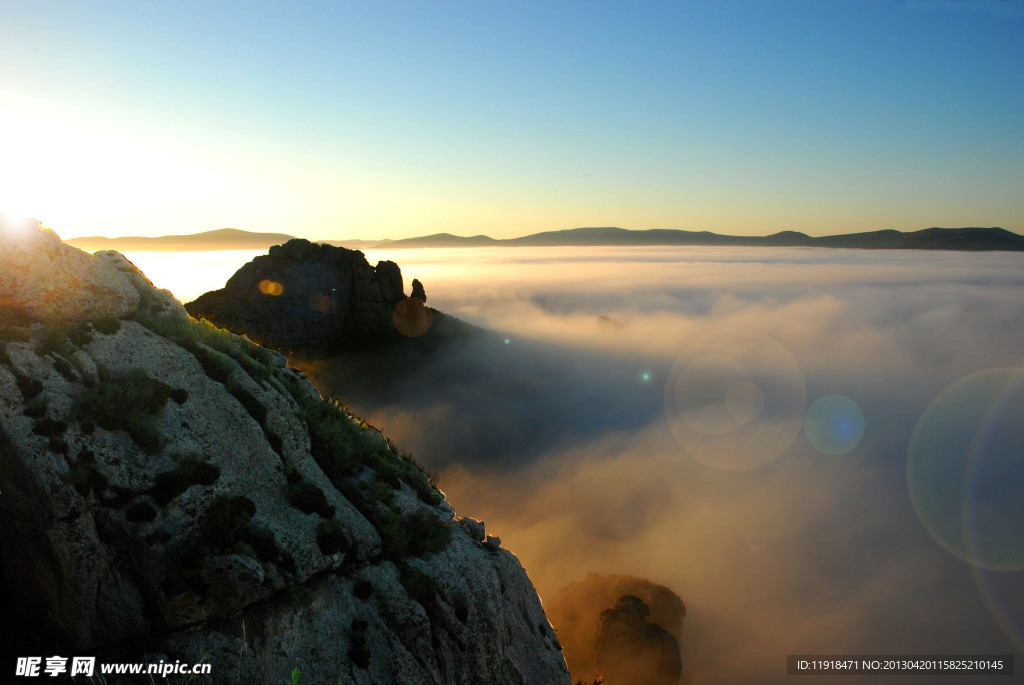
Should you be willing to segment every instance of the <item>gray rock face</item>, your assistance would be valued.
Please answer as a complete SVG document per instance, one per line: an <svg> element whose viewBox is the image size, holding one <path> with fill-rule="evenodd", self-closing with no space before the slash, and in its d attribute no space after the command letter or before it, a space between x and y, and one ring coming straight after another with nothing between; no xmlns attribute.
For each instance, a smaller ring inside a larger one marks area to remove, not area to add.
<svg viewBox="0 0 1024 685"><path fill-rule="evenodd" d="M144 650L184 661L212 663L216 683L281 682L297 666L303 683L568 683L569 678L559 646L526 573L508 550L485 550L481 527L454 524L454 513L419 469L395 455L378 431L353 419L343 407L324 401L303 375L287 367L283 356L187 316L183 307L116 253L72 255L48 236L37 237L42 249L99 283L114 284L81 312L74 298L45 297L42 305L27 297L0 308L0 608L18 654L96 654L111 661L131 660ZM19 294L60 289L60 272L39 269L38 256L28 248L2 272ZM382 292L400 294L400 277L380 281Z"/></svg>
<svg viewBox="0 0 1024 685"><path fill-rule="evenodd" d="M404 299L402 275L395 262L383 261L371 268L362 252L296 239L270 249L268 255L258 257L235 273L222 289L205 294L185 307L192 316L207 319L262 344L285 350L330 350L354 348L397 338L392 319L395 308Z"/></svg>

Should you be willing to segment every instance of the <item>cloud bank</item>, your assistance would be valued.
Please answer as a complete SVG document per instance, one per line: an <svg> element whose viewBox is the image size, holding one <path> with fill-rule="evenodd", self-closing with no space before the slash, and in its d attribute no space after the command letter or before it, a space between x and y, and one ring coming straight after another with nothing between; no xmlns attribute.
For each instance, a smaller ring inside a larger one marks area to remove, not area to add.
<svg viewBox="0 0 1024 685"><path fill-rule="evenodd" d="M392 359L384 368L369 368L350 357L305 367L323 391L334 392L441 476L441 485L458 512L480 518L522 559L543 598L592 571L640 576L672 588L688 604L682 641L684 674L696 682L785 682L787 654L1006 654L1024 649L1024 575L1019 568L997 572L964 562L936 540L940 523L920 502L946 502L966 523L953 529L970 558L976 540L1018 548L1024 543L1019 525L993 538L985 529L1020 514L1011 488L991 488L993 467L1000 482L1024 482L1022 391L1012 380L998 384L1000 397L947 394L982 417L963 429L997 436L1000 454L983 447L924 465L949 477L915 484L931 497L910 496L907 454L919 419L946 388L971 374L1024 366L1024 266L1021 255L817 250L701 248L425 251L396 253L405 275L425 282L430 305L497 332L447 349L440 357ZM818 400L816 432L804 432L803 412ZM861 434L847 432L859 409Z"/></svg>

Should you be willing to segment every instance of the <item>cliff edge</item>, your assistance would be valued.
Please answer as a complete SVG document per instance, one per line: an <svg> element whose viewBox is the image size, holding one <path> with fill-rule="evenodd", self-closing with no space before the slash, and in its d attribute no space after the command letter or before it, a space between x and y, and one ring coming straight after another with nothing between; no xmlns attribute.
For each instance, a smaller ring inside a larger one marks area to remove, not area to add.
<svg viewBox="0 0 1024 685"><path fill-rule="evenodd" d="M45 228L17 229L0 221L0 412L0 608L6 618L2 667L14 674L14 657L95 654L100 660L204 662L212 665L211 683L281 682L297 667L305 683L569 683L564 658L535 591L519 561L473 519L459 519L415 462L342 405L322 399L303 374L287 367L284 356L188 316L184 308L117 253L82 254ZM402 287L377 266L383 303L398 298Z"/></svg>

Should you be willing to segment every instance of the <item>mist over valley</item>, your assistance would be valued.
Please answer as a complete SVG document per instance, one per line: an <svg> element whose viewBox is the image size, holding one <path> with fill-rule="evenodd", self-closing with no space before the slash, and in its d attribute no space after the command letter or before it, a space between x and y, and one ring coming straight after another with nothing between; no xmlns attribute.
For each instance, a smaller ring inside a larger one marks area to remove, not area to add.
<svg viewBox="0 0 1024 685"><path fill-rule="evenodd" d="M544 600L590 572L631 574L671 587L687 604L682 643L684 673L697 682L781 682L787 654L872 653L1010 653L1021 646L1022 582L1020 504L1007 490L927 497L936 483L915 483L920 502L946 504L919 516L908 487L908 454L919 419L948 386L984 371L998 368L1005 409L961 430L978 439L1002 431L1002 446L937 457L931 468L945 470L965 493L993 477L1021 483L1019 410L1024 278L1019 255L748 248L550 249L403 251L403 276L424 281L429 305L489 330L430 355L372 365L364 354L299 364L324 394L333 393L440 475L441 487L457 510L473 511L523 561ZM971 559L970 542L987 536L987 555L1011 554L1008 571L989 556L973 566L941 546L951 512L969 520L986 507L1000 511L949 544ZM832 423L813 437L803 413L818 400ZM862 434L850 433L853 406L862 413ZM952 401L976 403L986 396L975 393Z"/></svg>

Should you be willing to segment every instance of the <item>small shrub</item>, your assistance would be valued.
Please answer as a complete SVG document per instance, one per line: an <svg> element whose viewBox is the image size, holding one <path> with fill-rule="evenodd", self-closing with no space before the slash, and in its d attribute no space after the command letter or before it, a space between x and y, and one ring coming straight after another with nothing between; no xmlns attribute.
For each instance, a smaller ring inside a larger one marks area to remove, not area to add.
<svg viewBox="0 0 1024 685"><path fill-rule="evenodd" d="M187 401L188 397L188 392L184 389L176 388L171 391L169 398L179 405L183 405Z"/></svg>
<svg viewBox="0 0 1024 685"><path fill-rule="evenodd" d="M264 381L269 380L272 376L272 368L267 364L263 364L256 361L248 354L242 353L237 360L244 370L256 381Z"/></svg>
<svg viewBox="0 0 1024 685"><path fill-rule="evenodd" d="M228 390L231 394L261 426L266 422L267 416L267 409L259 400L246 390L232 385Z"/></svg>
<svg viewBox="0 0 1024 685"><path fill-rule="evenodd" d="M359 600L364 601L370 597L373 590L372 584L368 581L364 579L360 579L355 582L353 589L353 595Z"/></svg>
<svg viewBox="0 0 1024 685"><path fill-rule="evenodd" d="M12 329L27 327L32 323L33 317L28 311L21 307L14 305L4 303L0 303L0 333L6 333Z"/></svg>
<svg viewBox="0 0 1024 685"><path fill-rule="evenodd" d="M68 356L74 351L74 347L68 338L68 328L60 326L48 326L42 330L41 336L37 341L37 351L40 356L44 356L48 354L54 354L62 356Z"/></svg>
<svg viewBox="0 0 1024 685"><path fill-rule="evenodd" d="M181 460L177 469L190 483L202 485L212 485L219 479L221 471L219 467L199 457L191 456Z"/></svg>
<svg viewBox="0 0 1024 685"><path fill-rule="evenodd" d="M334 516L335 508L329 504L323 491L315 485L305 482L294 482L287 485L287 497L290 504L306 514L316 513L325 519L330 519Z"/></svg>
<svg viewBox="0 0 1024 685"><path fill-rule="evenodd" d="M381 516L376 515L370 520L375 526L382 540L382 557L395 560L400 559L408 555L410 540L409 534L397 512L390 510Z"/></svg>
<svg viewBox="0 0 1024 685"><path fill-rule="evenodd" d="M71 364L66 361L63 357L56 357L54 360L54 369L70 382L74 382L78 380L78 376Z"/></svg>
<svg viewBox="0 0 1024 685"><path fill-rule="evenodd" d="M303 406L300 416L308 428L311 441L311 455L332 482L337 486L342 481L358 474L362 467L356 456L359 452L358 435L362 431L354 425L342 408L335 403L324 401L310 401Z"/></svg>
<svg viewBox="0 0 1024 685"><path fill-rule="evenodd" d="M366 497L372 501L380 502L389 507L394 502L394 490L390 484L384 481L374 478L366 483L363 488Z"/></svg>
<svg viewBox="0 0 1024 685"><path fill-rule="evenodd" d="M39 418L34 422L33 431L38 435L47 437L63 435L67 429L67 425L65 421L45 418Z"/></svg>
<svg viewBox="0 0 1024 685"><path fill-rule="evenodd" d="M195 457L189 457L182 460L174 470L158 474L154 480L154 486L148 491L159 504L163 505L184 492L193 485L212 485L220 477L220 467Z"/></svg>
<svg viewBox="0 0 1024 685"><path fill-rule="evenodd" d="M76 400L73 412L80 423L87 424L93 423L107 430L126 430L140 448L149 453L156 453L162 445L163 439L156 426L155 415L161 411L169 399L176 391L172 386L150 377L142 368L132 368L118 376L113 376L104 368L100 368L100 384L90 389Z"/></svg>
<svg viewBox="0 0 1024 685"><path fill-rule="evenodd" d="M108 335L116 334L121 329L121 320L115 316L110 316L97 319L92 322L94 328L99 332Z"/></svg>
<svg viewBox="0 0 1024 685"><path fill-rule="evenodd" d="M65 482L72 486L82 497L87 497L91 491L98 494L108 488L108 481L96 470L91 452L83 451L79 456L77 462L64 477Z"/></svg>
<svg viewBox="0 0 1024 685"><path fill-rule="evenodd" d="M295 564L293 559L280 548L271 531L265 528L246 525L239 530L237 534L238 539L250 545L253 549L258 559L268 563L275 563L284 571L291 573L295 572Z"/></svg>
<svg viewBox="0 0 1024 685"><path fill-rule="evenodd" d="M45 396L40 395L32 398L32 399L26 402L23 412L27 417L39 419L44 416L47 410L47 402Z"/></svg>
<svg viewBox="0 0 1024 685"><path fill-rule="evenodd" d="M444 550L452 540L453 533L450 524L424 511L416 511L407 518L406 523L409 539L408 552L416 556L427 557Z"/></svg>
<svg viewBox="0 0 1024 685"><path fill-rule="evenodd" d="M255 559L259 559L252 546L246 542L242 541L236 541L228 550L230 553Z"/></svg>
<svg viewBox="0 0 1024 685"><path fill-rule="evenodd" d="M317 542L320 549L325 555L329 555L347 551L350 545L347 535L341 523L332 519L320 523L317 529Z"/></svg>
<svg viewBox="0 0 1024 685"><path fill-rule="evenodd" d="M249 522L255 514L255 505L251 499L243 496L222 496L215 501L208 512L205 530L207 539L212 542L221 541L231 544L235 541L238 534Z"/></svg>
<svg viewBox="0 0 1024 685"><path fill-rule="evenodd" d="M274 451L283 456L283 440L276 432L264 425L263 430L266 439Z"/></svg>
<svg viewBox="0 0 1024 685"><path fill-rule="evenodd" d="M351 662L362 669L368 668L370 661L370 653L367 645L366 636L368 625L367 621L360 619L354 619L351 624L350 643L348 651L348 656Z"/></svg>
<svg viewBox="0 0 1024 685"><path fill-rule="evenodd" d="M17 385L24 399L28 400L40 394L43 389L42 383L36 379L22 374L12 368L12 371L15 377Z"/></svg>
<svg viewBox="0 0 1024 685"><path fill-rule="evenodd" d="M158 473L154 481L153 487L147 490L160 505L163 506L184 492L190 484L181 474L176 471L169 471L166 473Z"/></svg>
<svg viewBox="0 0 1024 685"><path fill-rule="evenodd" d="M144 502L138 502L130 506L126 511L126 519L131 522L141 523L152 522L157 517L157 510L151 505Z"/></svg>
<svg viewBox="0 0 1024 685"><path fill-rule="evenodd" d="M92 342L93 337L92 332L88 324L82 323L70 327L67 331L67 339L73 348L80 348Z"/></svg>
<svg viewBox="0 0 1024 685"><path fill-rule="evenodd" d="M164 440L157 427L155 418L148 414L134 414L126 418L124 427L138 446L148 454L155 454L161 450Z"/></svg>
<svg viewBox="0 0 1024 685"><path fill-rule="evenodd" d="M400 581L408 594L413 600L428 608L432 605L436 605L437 599L437 594L440 590L440 586L436 580L413 566L401 562L398 566Z"/></svg>
<svg viewBox="0 0 1024 685"><path fill-rule="evenodd" d="M456 593L453 598L453 605L456 617L464 625L468 622L469 612L468 602L465 595L460 593Z"/></svg>
<svg viewBox="0 0 1024 685"><path fill-rule="evenodd" d="M218 351L197 345L191 345L188 348L203 368L207 376L216 381L223 383L229 379L234 369L234 364L228 356Z"/></svg>

